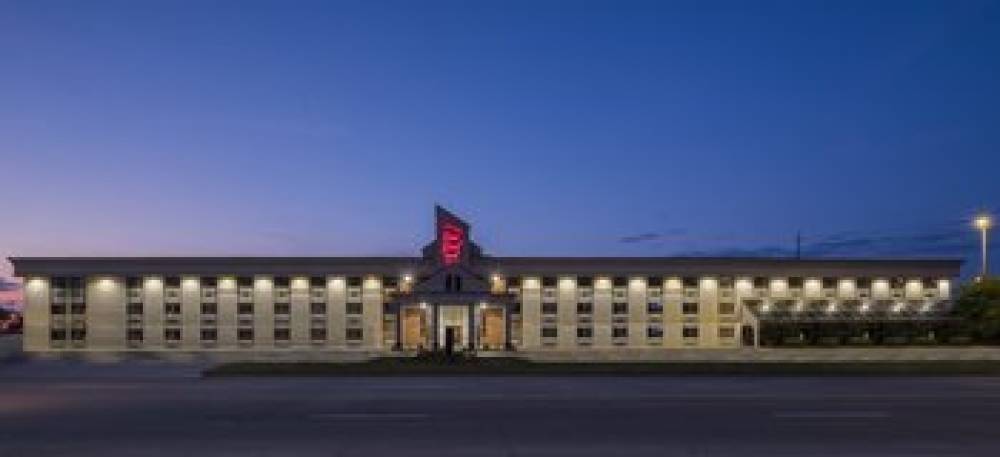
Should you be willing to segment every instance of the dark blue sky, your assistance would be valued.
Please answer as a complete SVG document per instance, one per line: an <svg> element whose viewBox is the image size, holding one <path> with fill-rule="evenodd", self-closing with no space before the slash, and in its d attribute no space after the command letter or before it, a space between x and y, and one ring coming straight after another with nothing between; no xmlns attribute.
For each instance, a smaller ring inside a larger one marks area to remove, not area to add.
<svg viewBox="0 0 1000 457"><path fill-rule="evenodd" d="M472 221L474 235L489 253L507 255L781 254L792 248L796 230L803 230L808 255L976 256L976 239L967 222L977 210L1000 208L1000 1L823 2L390 2L7 1L0 5L0 166L5 207L0 220L0 255L181 255L192 254L413 255L432 234L432 205L437 201Z"/></svg>

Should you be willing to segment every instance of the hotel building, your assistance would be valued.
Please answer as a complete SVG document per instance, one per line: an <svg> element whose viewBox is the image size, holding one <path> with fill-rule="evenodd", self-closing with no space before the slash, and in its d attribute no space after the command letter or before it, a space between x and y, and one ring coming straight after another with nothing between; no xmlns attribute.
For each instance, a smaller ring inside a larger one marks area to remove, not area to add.
<svg viewBox="0 0 1000 457"><path fill-rule="evenodd" d="M433 348L474 349L478 351L565 351L569 352L748 347L827 335L836 344L879 338L877 329L901 323L931 329L947 309L960 265L958 260L874 260L701 257L500 257L485 255L470 237L470 225L442 208L436 208L436 238L415 257L303 257L11 258L17 275L25 279L24 350L30 352L124 352L299 353L332 354L337 352L404 353ZM847 331L809 335L813 330L860 322ZM796 333L767 330L790 322L798 325Z"/></svg>

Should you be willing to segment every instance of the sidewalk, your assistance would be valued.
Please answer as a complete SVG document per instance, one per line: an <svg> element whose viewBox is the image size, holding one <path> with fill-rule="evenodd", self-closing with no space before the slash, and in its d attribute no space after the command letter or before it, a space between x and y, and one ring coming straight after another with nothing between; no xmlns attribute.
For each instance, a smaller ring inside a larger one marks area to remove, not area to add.
<svg viewBox="0 0 1000 457"><path fill-rule="evenodd" d="M602 350L598 349L586 352L558 351L520 351L515 354L534 361L615 362L774 362L845 362L868 361L899 361L1000 360L1000 347L976 346L972 347L897 347L841 348L787 348L695 349L614 349Z"/></svg>

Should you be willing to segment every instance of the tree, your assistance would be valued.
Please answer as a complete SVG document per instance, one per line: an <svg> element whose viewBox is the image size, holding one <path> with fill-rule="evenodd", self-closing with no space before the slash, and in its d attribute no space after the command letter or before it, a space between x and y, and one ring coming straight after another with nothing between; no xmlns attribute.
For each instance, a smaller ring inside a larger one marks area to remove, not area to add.
<svg viewBox="0 0 1000 457"><path fill-rule="evenodd" d="M1000 278L991 278L969 284L963 287L953 309L954 314L962 319L964 328L969 332L972 337L981 342L996 343L1000 342Z"/></svg>

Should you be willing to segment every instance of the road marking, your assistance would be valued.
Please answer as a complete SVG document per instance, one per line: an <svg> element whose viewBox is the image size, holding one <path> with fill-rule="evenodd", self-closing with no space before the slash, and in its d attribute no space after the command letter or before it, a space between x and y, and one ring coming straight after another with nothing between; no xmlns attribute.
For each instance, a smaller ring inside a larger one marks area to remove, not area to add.
<svg viewBox="0 0 1000 457"><path fill-rule="evenodd" d="M779 411L772 414L773 417L781 419L880 419L892 417L887 411Z"/></svg>
<svg viewBox="0 0 1000 457"><path fill-rule="evenodd" d="M382 420L423 420L432 417L428 414L420 413L319 413L309 415L309 419L314 420L343 420L347 421Z"/></svg>

